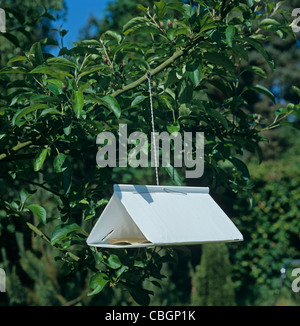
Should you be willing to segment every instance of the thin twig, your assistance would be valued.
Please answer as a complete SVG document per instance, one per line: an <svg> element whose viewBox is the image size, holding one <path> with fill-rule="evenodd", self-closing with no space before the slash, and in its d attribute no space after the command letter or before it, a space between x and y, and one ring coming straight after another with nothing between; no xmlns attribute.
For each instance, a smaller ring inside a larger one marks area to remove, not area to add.
<svg viewBox="0 0 300 326"><path fill-rule="evenodd" d="M16 177L15 180L21 181L29 184L37 186L59 197L62 197L63 195L45 186L44 185L33 181L18 177ZM4 179L8 179L7 177L0 175L0 178Z"/></svg>
<svg viewBox="0 0 300 326"><path fill-rule="evenodd" d="M113 69L113 65L109 57L104 43L103 40L100 40L102 45L105 52L106 57L108 61L110 68Z"/></svg>

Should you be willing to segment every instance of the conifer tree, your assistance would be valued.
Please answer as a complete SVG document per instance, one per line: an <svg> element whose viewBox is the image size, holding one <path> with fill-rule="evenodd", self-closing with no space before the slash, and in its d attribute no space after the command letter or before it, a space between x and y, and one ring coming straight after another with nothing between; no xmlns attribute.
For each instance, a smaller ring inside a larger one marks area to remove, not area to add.
<svg viewBox="0 0 300 326"><path fill-rule="evenodd" d="M191 304L198 306L231 306L235 305L235 299L233 283L231 279L231 263L230 263L228 250L226 244L222 243L217 243L215 244L203 244L202 250L201 263L197 266L194 274L192 280L193 285L192 289Z"/></svg>

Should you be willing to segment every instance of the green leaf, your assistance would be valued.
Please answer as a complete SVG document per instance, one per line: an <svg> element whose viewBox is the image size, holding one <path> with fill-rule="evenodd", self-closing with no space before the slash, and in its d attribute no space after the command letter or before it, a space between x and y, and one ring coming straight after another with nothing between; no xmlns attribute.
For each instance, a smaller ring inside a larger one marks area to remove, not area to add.
<svg viewBox="0 0 300 326"><path fill-rule="evenodd" d="M172 28L168 29L167 34L168 38L171 40L173 40L175 36L182 35L188 35L192 32L187 28L181 28L175 27L177 28Z"/></svg>
<svg viewBox="0 0 300 326"><path fill-rule="evenodd" d="M232 90L231 84L227 81L223 80L214 79L212 80L208 80L208 84L209 83L211 84L218 89L226 96L231 96L228 94L231 94Z"/></svg>
<svg viewBox="0 0 300 326"><path fill-rule="evenodd" d="M232 47L232 41L235 35L235 27L231 25L227 27L225 31L226 41L227 44L231 47Z"/></svg>
<svg viewBox="0 0 300 326"><path fill-rule="evenodd" d="M192 112L190 108L191 108L191 104L182 104L181 106L180 104L179 111L179 117L186 117L190 116L191 112Z"/></svg>
<svg viewBox="0 0 300 326"><path fill-rule="evenodd" d="M76 223L70 223L66 224L60 224L55 227L52 231L51 236L51 245L54 245L63 240L68 238L70 234L71 233L80 230L80 226Z"/></svg>
<svg viewBox="0 0 300 326"><path fill-rule="evenodd" d="M256 92L261 93L265 95L270 98L273 102L274 103L276 102L275 97L268 89L263 86L259 85L255 85L257 86L247 87L245 90L245 91L248 90L258 91Z"/></svg>
<svg viewBox="0 0 300 326"><path fill-rule="evenodd" d="M107 260L107 266L108 266L113 269L117 269L121 267L122 265L121 261L120 261L118 256L114 254L111 254Z"/></svg>
<svg viewBox="0 0 300 326"><path fill-rule="evenodd" d="M71 164L67 159L65 164L66 168L62 173L63 185L64 190L64 194L67 195L69 192L71 187L72 181L72 166Z"/></svg>
<svg viewBox="0 0 300 326"><path fill-rule="evenodd" d="M203 54L204 59L210 62L219 66L221 66L231 71L233 71L235 70L235 66L233 64L230 59L229 59L224 55L219 53L213 52L208 52Z"/></svg>
<svg viewBox="0 0 300 326"><path fill-rule="evenodd" d="M294 86L292 86L292 89L296 92L299 97L300 97L300 89L298 87Z"/></svg>
<svg viewBox="0 0 300 326"><path fill-rule="evenodd" d="M153 294L153 292L142 288L136 287L131 287L127 289L131 295L136 302L140 305L144 306L148 306L150 303L150 298L149 294Z"/></svg>
<svg viewBox="0 0 300 326"><path fill-rule="evenodd" d="M242 58L246 61L248 62L249 61L249 57L247 51L240 45L235 42L234 42L232 46L232 49L234 53Z"/></svg>
<svg viewBox="0 0 300 326"><path fill-rule="evenodd" d="M96 207L99 207L108 203L108 200L106 199L102 199L100 200L96 203Z"/></svg>
<svg viewBox="0 0 300 326"><path fill-rule="evenodd" d="M254 72L256 74L264 78L267 78L267 76L265 72L262 68L255 66L248 66L244 68L241 74L242 74L246 71Z"/></svg>
<svg viewBox="0 0 300 326"><path fill-rule="evenodd" d="M71 117L67 117L64 121L63 123L63 127L64 133L66 136L69 136L71 132L72 128L72 122L70 118Z"/></svg>
<svg viewBox="0 0 300 326"><path fill-rule="evenodd" d="M254 4L254 0L247 0L248 6L251 8Z"/></svg>
<svg viewBox="0 0 300 326"><path fill-rule="evenodd" d="M103 103L103 105L110 109L115 115L118 118L120 118L121 113L121 109L117 100L113 97L109 95L107 95L103 97L102 96L101 100Z"/></svg>
<svg viewBox="0 0 300 326"><path fill-rule="evenodd" d="M43 232L42 232L36 227L30 223L28 222L26 222L27 226L34 232L43 239L49 243L50 243L49 239L45 236Z"/></svg>
<svg viewBox="0 0 300 326"><path fill-rule="evenodd" d="M262 27L270 25L275 26L279 26L280 24L279 22L274 19L270 18L265 18L267 19L263 19L259 24L260 27Z"/></svg>
<svg viewBox="0 0 300 326"><path fill-rule="evenodd" d="M53 79L48 78L47 81L48 84L51 84L57 87L57 88L61 90L60 95L62 92L63 82L61 80Z"/></svg>
<svg viewBox="0 0 300 326"><path fill-rule="evenodd" d="M238 159L234 157L231 157L227 159L232 162L235 167L240 171L245 178L250 178L250 176L248 168L244 162L239 159Z"/></svg>
<svg viewBox="0 0 300 326"><path fill-rule="evenodd" d="M184 4L183 3L178 1L173 1L175 2L168 2L166 5L168 9L172 9L180 12L183 13L184 10L183 7Z"/></svg>
<svg viewBox="0 0 300 326"><path fill-rule="evenodd" d="M45 74L61 80L62 80L67 76L72 78L73 76L69 72L62 70L58 70L57 67L54 67L45 65L41 65L30 71L32 72L29 72L34 74L37 73Z"/></svg>
<svg viewBox="0 0 300 326"><path fill-rule="evenodd" d="M211 116L215 117L218 121L220 121L223 126L226 130L227 132L229 128L228 123L225 117L226 116L224 116L218 111L214 109L210 109L208 112Z"/></svg>
<svg viewBox="0 0 300 326"><path fill-rule="evenodd" d="M154 25L144 25L146 26L141 26L135 29L132 34L133 35L145 33L159 34L160 32L160 30Z"/></svg>
<svg viewBox="0 0 300 326"><path fill-rule="evenodd" d="M62 180L63 184L64 192L66 195L69 191L71 186L72 180L72 166L68 159L66 155L62 153L59 153L55 158L53 162L53 166L56 173L62 173Z"/></svg>
<svg viewBox="0 0 300 326"><path fill-rule="evenodd" d="M27 57L25 56L15 56L11 58L8 62L9 63L11 63L19 61L26 61L27 59Z"/></svg>
<svg viewBox="0 0 300 326"><path fill-rule="evenodd" d="M135 267L144 268L147 266L147 262L142 260L136 260L135 259L134 264Z"/></svg>
<svg viewBox="0 0 300 326"><path fill-rule="evenodd" d="M81 89L77 89L79 90L73 90L72 97L72 103L74 112L77 118L79 118L84 104L84 101L83 94Z"/></svg>
<svg viewBox="0 0 300 326"><path fill-rule="evenodd" d="M203 25L201 28L200 33L204 33L202 32L207 31L215 30L217 26L217 24L213 22L212 23L208 23Z"/></svg>
<svg viewBox="0 0 300 326"><path fill-rule="evenodd" d="M275 115L278 116L283 115L288 113L288 108L286 107L282 107L284 108L281 108L275 111Z"/></svg>
<svg viewBox="0 0 300 326"><path fill-rule="evenodd" d="M274 71L275 65L274 66L274 61L270 56L269 54L265 49L259 42L252 38L248 37L245 37L236 39L241 41L245 41L255 48L264 58L267 62L272 70L273 71Z"/></svg>
<svg viewBox="0 0 300 326"><path fill-rule="evenodd" d="M54 170L56 173L60 173L63 175L61 175L65 196L70 191L72 182L72 165L65 154L61 153L60 153L54 158L53 163Z"/></svg>
<svg viewBox="0 0 300 326"><path fill-rule="evenodd" d="M140 4L138 4L137 7L139 9L146 13L148 10L147 8Z"/></svg>
<svg viewBox="0 0 300 326"><path fill-rule="evenodd" d="M130 20L130 21L125 24L123 28L123 32L125 35L128 34L134 29L140 26L145 26L147 22L148 23L150 22L149 19L148 19L144 17L135 17Z"/></svg>
<svg viewBox="0 0 300 326"><path fill-rule="evenodd" d="M167 80L164 84L164 88L166 89L172 85L178 82L178 77L177 79L176 71L173 69L168 73Z"/></svg>
<svg viewBox="0 0 300 326"><path fill-rule="evenodd" d="M156 13L158 17L159 20L162 20L166 14L168 10L167 5L166 7L166 2L163 0L161 0L158 2L153 3L155 4Z"/></svg>
<svg viewBox="0 0 300 326"><path fill-rule="evenodd" d="M179 90L178 99L180 103L181 104L186 103L190 103L191 99L192 101L193 93L193 85L190 79L182 79Z"/></svg>
<svg viewBox="0 0 300 326"><path fill-rule="evenodd" d="M171 134L177 132L179 132L180 128L180 126L178 125L167 125L167 127L166 127L169 133Z"/></svg>
<svg viewBox="0 0 300 326"><path fill-rule="evenodd" d="M46 158L48 150L46 148L44 149L40 152L37 155L34 160L34 171L39 171L42 167Z"/></svg>
<svg viewBox="0 0 300 326"><path fill-rule="evenodd" d="M123 274L128 271L129 267L128 266L124 266L124 265L118 269L115 273L117 278L120 278L122 274Z"/></svg>
<svg viewBox="0 0 300 326"><path fill-rule="evenodd" d="M45 109L48 108L48 105L44 104L34 104L32 105L27 107L23 109L15 114L12 120L12 124L14 125L23 117L27 114L41 109Z"/></svg>
<svg viewBox="0 0 300 326"><path fill-rule="evenodd" d="M109 282L109 278L108 277L105 273L99 272L92 276L90 280L89 285L93 290L93 291L87 294L89 296L97 294L102 291L102 290L107 283Z"/></svg>
<svg viewBox="0 0 300 326"><path fill-rule="evenodd" d="M29 72L23 67L6 67L0 70L0 74L15 73L19 73L23 74Z"/></svg>
<svg viewBox="0 0 300 326"><path fill-rule="evenodd" d="M84 40L79 43L77 43L75 44L80 46L80 47L84 46L88 46L101 47L101 43L99 41L92 39L90 40Z"/></svg>
<svg viewBox="0 0 300 326"><path fill-rule="evenodd" d="M137 95L133 101L132 100L131 106L135 106L139 104L144 101L146 97L143 95L138 95L138 97Z"/></svg>
<svg viewBox="0 0 300 326"><path fill-rule="evenodd" d="M154 280L152 280L151 283L155 286L161 289L163 287L161 287L160 283Z"/></svg>
<svg viewBox="0 0 300 326"><path fill-rule="evenodd" d="M67 168L66 165L66 160L67 156L65 154L61 153L60 153L54 158L53 165L54 169L56 173L61 173Z"/></svg>
<svg viewBox="0 0 300 326"><path fill-rule="evenodd" d="M36 215L45 226L46 222L46 210L44 208L37 204L32 204L27 206L27 208L32 211L32 213Z"/></svg>
<svg viewBox="0 0 300 326"><path fill-rule="evenodd" d="M244 17L243 14L242 9L238 7L234 7L226 16L226 23L228 23L232 21L236 24L238 23L242 23L244 21Z"/></svg>
<svg viewBox="0 0 300 326"><path fill-rule="evenodd" d="M52 115L56 114L54 115L62 115L62 112L61 112L54 108L46 108L48 109L44 109L41 113L40 115L41 117L48 114Z"/></svg>
<svg viewBox="0 0 300 326"><path fill-rule="evenodd" d="M186 68L187 73L191 81L193 82L195 88L196 87L199 85L199 84L201 80L201 64L199 60L195 59L191 62L187 63Z"/></svg>
<svg viewBox="0 0 300 326"><path fill-rule="evenodd" d="M52 57L54 58L49 58L47 61L48 64L52 66L60 67L61 66L65 66L74 68L78 68L78 65L74 62L66 58L62 57Z"/></svg>
<svg viewBox="0 0 300 326"><path fill-rule="evenodd" d="M24 205L27 199L31 197L36 190L29 192L24 188L20 191L20 200L22 205Z"/></svg>
<svg viewBox="0 0 300 326"><path fill-rule="evenodd" d="M109 31L104 32L101 36L100 39L103 40L105 39L105 36L109 36L117 40L117 41L119 44L122 40L122 36L116 32L108 30Z"/></svg>
<svg viewBox="0 0 300 326"><path fill-rule="evenodd" d="M84 76L100 70L106 69L108 67L101 65L93 65L95 66L88 67L81 71L81 72L78 76L78 80Z"/></svg>
<svg viewBox="0 0 300 326"><path fill-rule="evenodd" d="M42 65L44 63L44 59L40 42L35 42L31 47L29 51L29 58L33 56L34 58L34 64L37 65Z"/></svg>
<svg viewBox="0 0 300 326"><path fill-rule="evenodd" d="M131 59L132 60L131 63L132 63L138 66L138 67L143 66L145 71L150 71L150 67L149 64L144 58L136 56L132 56Z"/></svg>

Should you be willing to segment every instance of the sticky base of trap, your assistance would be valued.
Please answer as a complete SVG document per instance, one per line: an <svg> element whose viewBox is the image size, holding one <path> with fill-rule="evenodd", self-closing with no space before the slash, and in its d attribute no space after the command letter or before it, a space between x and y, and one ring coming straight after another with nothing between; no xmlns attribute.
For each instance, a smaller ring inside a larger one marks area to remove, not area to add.
<svg viewBox="0 0 300 326"><path fill-rule="evenodd" d="M151 244L151 243L148 239L144 238L108 238L107 240L109 244L114 245L130 245L147 244Z"/></svg>

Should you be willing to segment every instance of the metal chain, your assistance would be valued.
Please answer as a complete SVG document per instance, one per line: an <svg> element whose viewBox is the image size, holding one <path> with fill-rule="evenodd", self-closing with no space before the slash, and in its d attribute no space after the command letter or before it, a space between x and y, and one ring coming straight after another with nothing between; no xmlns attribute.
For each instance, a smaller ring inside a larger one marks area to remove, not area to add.
<svg viewBox="0 0 300 326"><path fill-rule="evenodd" d="M155 168L156 178L156 182L159 187L158 169L157 158L156 140L155 133L154 114L152 99L151 82L151 73L149 70L146 75L147 79L148 79L149 89L150 104L151 114L152 132L154 156Z"/></svg>

